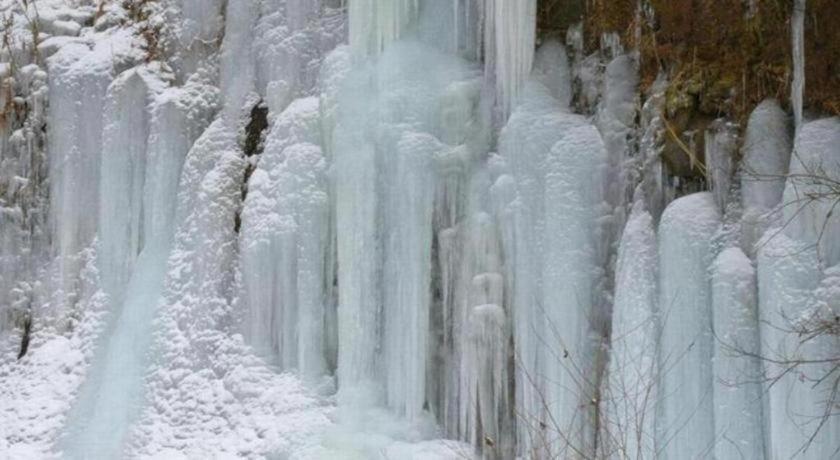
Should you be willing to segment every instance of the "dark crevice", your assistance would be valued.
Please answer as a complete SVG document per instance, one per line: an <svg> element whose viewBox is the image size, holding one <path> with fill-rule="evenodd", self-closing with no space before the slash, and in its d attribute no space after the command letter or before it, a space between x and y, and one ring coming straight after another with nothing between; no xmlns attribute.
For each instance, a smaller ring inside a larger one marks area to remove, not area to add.
<svg viewBox="0 0 840 460"><path fill-rule="evenodd" d="M248 190L248 182L256 167L256 158L252 158L260 155L263 150L263 138L265 130L268 128L268 108L261 99L251 110L249 121L245 128L245 138L242 147L247 163L241 189L241 198L243 204ZM241 226L241 210L235 214L235 231L239 233Z"/></svg>
<svg viewBox="0 0 840 460"><path fill-rule="evenodd" d="M262 134L268 126L268 108L261 100L252 108L249 122L245 129L246 131L246 136L243 147L244 152L247 157L262 153Z"/></svg>
<svg viewBox="0 0 840 460"><path fill-rule="evenodd" d="M19 353L17 359L19 360L26 355L30 342L32 324L32 320L31 315L27 312L22 320L23 332L21 340L21 345Z"/></svg>

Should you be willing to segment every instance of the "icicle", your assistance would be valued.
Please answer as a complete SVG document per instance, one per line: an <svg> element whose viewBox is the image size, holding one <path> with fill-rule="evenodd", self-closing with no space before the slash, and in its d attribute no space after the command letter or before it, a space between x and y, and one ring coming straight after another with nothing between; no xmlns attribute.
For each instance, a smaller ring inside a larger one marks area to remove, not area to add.
<svg viewBox="0 0 840 460"><path fill-rule="evenodd" d="M468 402L470 414L470 440L473 445L480 446L485 460L509 458L512 452L512 442L510 428L511 416L508 398L507 345L508 341L505 312L498 304L483 304L472 308L469 319L466 360L468 366L467 375L470 401ZM483 277L478 283L483 284L489 281L491 285L496 284L491 290L501 290L501 277Z"/></svg>
<svg viewBox="0 0 840 460"><path fill-rule="evenodd" d="M760 460L764 458L764 451L761 377L762 373L759 342L759 321L757 307L757 289L754 270L749 259L739 248L729 248L721 253L712 266L712 291L714 342L714 413L716 442L714 452L718 459L739 458Z"/></svg>
<svg viewBox="0 0 840 460"><path fill-rule="evenodd" d="M388 44L399 39L404 34L410 23L416 16L420 6L418 0L351 0L349 7L350 46L358 55L376 55L383 51Z"/></svg>
<svg viewBox="0 0 840 460"><path fill-rule="evenodd" d="M705 156L707 167L709 185L719 209L723 213L729 195L734 168L734 159L737 148L737 126L722 121L715 123L704 133L705 143Z"/></svg>
<svg viewBox="0 0 840 460"><path fill-rule="evenodd" d="M391 151L395 152L390 181L390 190L386 192L385 223L388 227L383 276L383 301L386 306L384 347L387 370L387 399L390 406L411 419L417 419L422 412L426 394L425 389L430 313L432 224L435 185L431 166L434 155L441 151L442 145L434 136L404 131L399 137Z"/></svg>
<svg viewBox="0 0 840 460"><path fill-rule="evenodd" d="M323 317L325 313L325 269L328 214L326 163L320 147L319 114L319 100L313 97L296 100L274 121L259 163L249 181L248 192L242 213L242 249L240 255L244 291L243 300L249 312L245 328L247 340L258 350L285 369L296 369L309 380L322 376L325 370Z"/></svg>
<svg viewBox="0 0 840 460"><path fill-rule="evenodd" d="M797 130L800 128L803 122L803 100L805 88L805 57L804 26L806 10L806 0L795 0L794 3L791 24L792 44L793 66L793 79L791 89L791 103L793 107L795 125Z"/></svg>
<svg viewBox="0 0 840 460"><path fill-rule="evenodd" d="M767 210L772 209L781 201L784 188L784 178L789 165L792 146L788 117L775 100L769 99L759 104L750 116L745 133L743 152L744 159L741 179L742 185L742 203L744 208L758 207Z"/></svg>
<svg viewBox="0 0 840 460"><path fill-rule="evenodd" d="M151 107L150 131L147 150L148 154L143 207L144 228L142 233L147 240L170 242L172 237L171 233L176 217L176 207L171 198L178 196L182 169L187 153L195 141L209 124L217 108L218 90L214 87L194 82L190 82L182 88L173 88L163 92L156 98Z"/></svg>
<svg viewBox="0 0 840 460"><path fill-rule="evenodd" d="M78 252L91 242L96 232L98 222L96 208L98 202L103 114L106 90L112 79L112 69L109 61L102 62L101 57L82 44L72 44L64 47L48 60L51 77L49 81L51 98L47 125L49 132L47 137L50 162L50 182L52 237L58 255L63 289L72 291L74 279L80 267L75 257Z"/></svg>
<svg viewBox="0 0 840 460"><path fill-rule="evenodd" d="M485 58L485 73L491 75L496 87L497 104L502 120L505 120L518 100L521 89L531 71L534 55L536 36L536 0L486 0L483 7Z"/></svg>
<svg viewBox="0 0 840 460"><path fill-rule="evenodd" d="M147 142L149 131L149 120L148 103L162 87L162 83L144 69L132 69L122 74L110 85L106 99L104 118L107 122L104 129L102 153L102 175L99 204L100 222L99 228L100 246L99 256L105 290L115 302L119 300L131 273L132 266L143 245L142 232L142 217L143 193L147 162Z"/></svg>
<svg viewBox="0 0 840 460"><path fill-rule="evenodd" d="M604 450L606 457L620 459L640 459L653 457L655 453L654 436L656 385L658 374L655 349L658 330L657 311L657 286L658 266L656 240L652 217L645 211L641 202L636 202L621 239L616 270L616 290L612 324L610 358L603 400L606 416L602 419Z"/></svg>
<svg viewBox="0 0 840 460"><path fill-rule="evenodd" d="M715 447L712 361L713 350L711 298L707 269L713 258L711 241L720 224L720 215L712 193L702 192L681 198L671 203L663 214L659 229L660 285L660 300L659 305L662 331L658 349L660 380L656 425L657 435L657 446L666 458L702 457Z"/></svg>

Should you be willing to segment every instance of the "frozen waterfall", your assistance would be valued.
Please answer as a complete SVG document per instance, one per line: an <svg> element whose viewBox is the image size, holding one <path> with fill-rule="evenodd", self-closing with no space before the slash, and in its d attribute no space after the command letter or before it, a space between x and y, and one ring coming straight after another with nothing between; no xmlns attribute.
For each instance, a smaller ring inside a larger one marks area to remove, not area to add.
<svg viewBox="0 0 840 460"><path fill-rule="evenodd" d="M44 248L15 248L22 238L11 230L26 209L6 207L6 189L0 193L0 302L0 454L37 458L280 458L535 459L832 458L840 446L838 418L825 416L836 402L838 336L812 332L836 329L840 291L840 218L836 212L840 169L840 119L815 119L804 108L804 0L791 9L792 57L791 107L770 98L757 105L743 125L710 116L675 153L668 75L646 82L641 54L615 32L584 42L585 23L570 27L566 38L540 29L550 7L536 0L167 0L94 7L87 4L43 14L49 33L66 32L43 42L45 73L26 71L48 89L45 158L45 234L26 243ZM690 148L691 171L680 177L670 169ZM647 7L639 7L637 20L647 22Z"/></svg>

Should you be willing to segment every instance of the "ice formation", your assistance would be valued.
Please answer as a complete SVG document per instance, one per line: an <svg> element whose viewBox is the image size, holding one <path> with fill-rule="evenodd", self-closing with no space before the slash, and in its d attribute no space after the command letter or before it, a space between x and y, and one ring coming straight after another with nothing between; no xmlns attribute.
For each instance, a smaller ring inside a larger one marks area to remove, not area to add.
<svg viewBox="0 0 840 460"><path fill-rule="evenodd" d="M743 210L742 226L743 230L742 244L749 254L754 255L756 243L774 219L773 210L781 203L792 149L792 137L790 131L789 117L774 100L768 100L761 103L751 114L746 129L743 151L744 157L741 168L741 203Z"/></svg>
<svg viewBox="0 0 840 460"><path fill-rule="evenodd" d="M621 240L616 271L616 295L613 312L610 355L604 396L607 425L604 429L605 455L611 458L647 458L655 454L655 405L657 390L658 369L656 351L658 325L658 266L656 240L652 217L644 208L642 203L638 201L634 206Z"/></svg>
<svg viewBox="0 0 840 460"><path fill-rule="evenodd" d="M701 192L678 199L670 204L663 214L659 229L660 290L659 310L661 331L658 347L659 372L658 403L656 422L657 448L665 458L679 458L685 452L695 452L699 455L707 455L715 449L715 439L713 385L714 381L712 360L714 340L712 332L712 295L707 270L714 257L712 238L720 223L720 215L712 193Z"/></svg>
<svg viewBox="0 0 840 460"><path fill-rule="evenodd" d="M834 211L840 139L839 119L807 120L802 112L804 0L793 11L793 126L777 101L764 101L751 115L744 134L722 119L702 131L707 179L687 186L667 174L663 152L667 81L658 78L641 105L638 52L623 47L619 34L605 34L596 53L586 56L581 25L570 29L566 42L537 39L537 0L172 0L95 6L62 0L37 0L45 38L34 48L18 25L13 34L43 57L16 68L0 61L0 83L13 72L30 112L0 131L0 450L14 458L489 458L830 458L838 447L836 418L820 418L832 393L830 363L840 347L835 336L804 340L792 331L829 324L837 316L840 219Z"/></svg>
<svg viewBox="0 0 840 460"><path fill-rule="evenodd" d="M827 399L818 377L820 365L811 362L826 359L824 353L831 348L832 337L823 335L811 336L813 329L809 322L819 308L813 306L815 296L823 295L831 289L817 290L821 279L831 286L830 268L824 274L823 267L832 267L838 262L837 239L824 235L836 235L837 217L832 211L833 200L827 198L826 185L837 177L836 146L839 125L836 117L804 123L797 131L790 168L783 195L783 222L765 233L758 256L759 290L759 311L762 319L761 348L764 357L765 377L776 383L768 390L765 411L768 426L767 437L769 455L774 458L798 456L802 458L824 458L832 448L836 450L834 437L816 428L823 419ZM833 429L834 419L827 420L829 430Z"/></svg>
<svg viewBox="0 0 840 460"><path fill-rule="evenodd" d="M716 443L714 453L715 458L764 458L762 395L761 380L762 376L759 341L759 322L757 306L755 271L749 259L739 248L728 248L720 253L712 265L712 293L714 344L713 371L715 377L713 394Z"/></svg>

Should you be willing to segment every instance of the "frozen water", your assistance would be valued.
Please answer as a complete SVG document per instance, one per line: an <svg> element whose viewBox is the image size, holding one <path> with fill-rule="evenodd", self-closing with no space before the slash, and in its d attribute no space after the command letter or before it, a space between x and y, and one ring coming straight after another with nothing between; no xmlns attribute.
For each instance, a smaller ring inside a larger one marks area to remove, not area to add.
<svg viewBox="0 0 840 460"><path fill-rule="evenodd" d="M811 433L806 422L815 409L808 383L799 380L797 374L785 373L789 367L785 363L799 356L798 341L795 334L791 334L795 322L806 310L811 297L819 282L820 272L816 251L803 243L791 239L776 229L769 229L765 236L758 254L759 313L761 322L761 354L764 367L765 378L776 382L767 390L765 407L767 450L769 458L790 458L800 453Z"/></svg>
<svg viewBox="0 0 840 460"><path fill-rule="evenodd" d="M714 451L715 443L713 388L713 372L712 297L707 269L715 256L710 241L720 225L720 215L712 193L700 192L678 199L670 204L663 213L658 232L659 238L660 286L659 314L661 319L661 332L658 348L660 380L656 421L656 444L664 458L675 459L688 455L701 457Z"/></svg>
<svg viewBox="0 0 840 460"><path fill-rule="evenodd" d="M647 458L655 453L654 427L658 372L656 354L656 346L658 330L658 275L657 242L652 218L640 201L634 205L621 239L616 270L616 294L613 312L610 355L604 398L605 410L604 426L605 454L611 458Z"/></svg>
<svg viewBox="0 0 840 460"><path fill-rule="evenodd" d="M716 458L764 458L764 445L761 377L762 377L759 340L759 320L757 306L757 285L755 271L749 259L739 248L728 248L719 255L712 265L712 292L714 343L713 371L715 376L714 389L714 410L716 441L714 452Z"/></svg>
<svg viewBox="0 0 840 460"><path fill-rule="evenodd" d="M837 146L840 141L840 118L834 117L805 123L797 131L788 177L783 196L784 231L788 236L818 248L818 255L826 268L840 262L840 238L835 237L840 233L840 213L835 212L837 207L836 184L840 174L840 161Z"/></svg>
<svg viewBox="0 0 840 460"><path fill-rule="evenodd" d="M836 447L834 420L806 446L831 387L817 378L833 369L818 361L786 374L771 388L760 383L785 371L783 364L754 356L832 357L839 344L826 337L804 341L776 326L799 328L832 320L837 296L838 226L831 197L837 174L838 119L803 121L804 2L797 2L792 19L794 145L787 115L773 100L756 107L745 132L740 169L737 128L718 120L704 132L709 191L675 198L697 187L670 176L661 159L667 82L657 78L640 110L637 54L615 32L602 35L598 51L585 55L583 24L568 28L569 50L551 38L537 45L537 0L211 0L173 0L132 10L129 5L39 0L40 26L47 39L37 46L48 66L0 64L0 78L14 75L30 121L13 120L13 132L0 131L0 456L103 458L532 458L830 457ZM14 44L35 45L19 22L14 23ZM161 47L146 46L152 30Z"/></svg>
<svg viewBox="0 0 840 460"><path fill-rule="evenodd" d="M774 100L765 100L751 113L747 126L742 150L744 158L741 167L741 203L744 210L742 221L742 244L749 255L754 255L755 244L770 224L774 217L770 212L781 202L785 186L785 179L790 163L792 141L789 117Z"/></svg>

